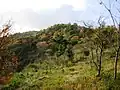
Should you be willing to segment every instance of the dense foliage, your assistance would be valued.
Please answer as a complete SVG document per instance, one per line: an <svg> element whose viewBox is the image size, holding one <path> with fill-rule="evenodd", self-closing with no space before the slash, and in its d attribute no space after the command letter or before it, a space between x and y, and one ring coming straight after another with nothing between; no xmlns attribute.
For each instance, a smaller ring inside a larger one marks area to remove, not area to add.
<svg viewBox="0 0 120 90"><path fill-rule="evenodd" d="M113 64L115 56L117 45L117 41L116 39L117 35L116 28L112 26L107 26L103 25L99 27L95 28L90 28L77 25L76 23L72 24L68 23L70 24L57 24L46 29L38 31L39 32L32 31L34 32L18 33L10 36L8 37L12 37L12 40L7 49L8 51L14 53L12 54L18 58L18 62L17 67L15 70L15 75L12 80L10 84L6 85L3 90L8 90L8 88L11 90L21 89L25 89L34 88L33 90L36 88L40 88L42 87L46 88L53 87L66 87L71 84L70 88L71 87L73 83L77 86L73 86L77 88L80 85L84 85L80 87L85 87L84 84L87 85L92 88L94 87L99 88L99 85L100 86L101 82L103 83L103 87L100 87L100 88L106 88L110 89L119 88L116 83L115 84L112 80L111 83L114 83L116 86L111 85L109 80L107 83L106 80L108 79L113 80ZM79 80L72 82L71 79L69 82L70 77L72 79ZM107 65L111 69L106 69ZM82 79L79 81L80 78L84 78L82 81ZM90 86L94 83L95 86ZM67 75L69 77L63 77ZM67 81L66 82L66 78L69 80ZM76 75L76 77L72 77L75 75ZM70 73L72 76L69 76ZM111 66L108 65L110 64ZM85 74L80 74L83 73ZM119 75L118 78L119 80ZM106 84L107 86L104 85Z"/></svg>

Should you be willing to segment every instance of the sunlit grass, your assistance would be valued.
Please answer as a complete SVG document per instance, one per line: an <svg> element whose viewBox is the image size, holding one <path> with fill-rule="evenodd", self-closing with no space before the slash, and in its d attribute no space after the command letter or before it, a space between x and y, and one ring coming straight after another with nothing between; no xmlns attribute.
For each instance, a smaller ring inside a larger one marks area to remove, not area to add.
<svg viewBox="0 0 120 90"><path fill-rule="evenodd" d="M110 60L111 61L105 61L103 62L102 71L102 79L101 79L98 77L96 77L97 73L95 67L91 67L89 63L84 62L80 62L75 64L71 66L69 66L55 65L57 64L51 61L48 62L46 61L42 63L34 63L27 66L23 71L19 73L15 73L13 79L10 84L5 86L5 87L10 89L11 90L15 89L13 88L18 88L18 90L41 90L39 89L46 90L61 90L59 89L66 90L100 90L104 90L108 89L109 90L109 87L115 87L112 85L119 86L119 81L117 81L117 84L114 84L113 78L111 78L113 75L113 67L112 67L114 63ZM7 90L9 89L4 89Z"/></svg>

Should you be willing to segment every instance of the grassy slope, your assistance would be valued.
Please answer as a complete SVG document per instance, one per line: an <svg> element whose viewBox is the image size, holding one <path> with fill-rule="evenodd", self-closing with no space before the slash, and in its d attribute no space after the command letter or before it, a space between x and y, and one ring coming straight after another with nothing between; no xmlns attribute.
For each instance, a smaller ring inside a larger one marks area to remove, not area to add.
<svg viewBox="0 0 120 90"><path fill-rule="evenodd" d="M35 63L28 66L21 72L20 73L16 73L10 85L6 85L6 89L3 90L10 90L11 87L11 90L14 90L14 88L17 88L17 90L40 90L40 88L47 90L49 89L47 88L51 88L51 90L61 89L60 88L60 87L64 88L66 90L73 90L73 88L76 90L107 90L105 89L109 90L111 88L115 90L119 90L120 89L115 89L115 87L120 88L119 85L120 80L117 80L114 82L111 77L112 75L113 77L113 66L112 68L113 61L104 61L103 64L103 69L104 73L102 73L102 79L98 78L95 77L97 72L96 71L94 67L91 67L89 63L81 62L78 63L73 65L69 64L69 67L58 66L52 61L47 61L43 63Z"/></svg>
<svg viewBox="0 0 120 90"><path fill-rule="evenodd" d="M41 88L47 90L56 90L56 87L58 90L62 90L63 87L66 90L88 90L120 90L120 75L119 73L120 63L119 61L118 68L118 78L115 82L113 79L113 67L114 61L110 59L109 59L113 51L111 47L103 56L102 69L102 78L100 78L96 77L97 71L95 70L95 66L91 66L86 60L90 61L90 59L88 58L84 60L83 59L84 56L83 55L82 50L84 45L80 45L76 45L80 47L78 47L74 48L74 54L75 52L74 59L80 60L78 59L82 60L81 62L74 64L70 62L69 61L68 65L65 63L63 58L59 60L50 59L52 60L47 59L45 62L45 60L41 63L34 63L27 66L23 71L19 73L15 73L13 79L10 84L5 86L3 90L40 90ZM28 56L31 56L32 54L31 55L29 54ZM63 63L64 61L64 64ZM48 89L49 88L51 89Z"/></svg>

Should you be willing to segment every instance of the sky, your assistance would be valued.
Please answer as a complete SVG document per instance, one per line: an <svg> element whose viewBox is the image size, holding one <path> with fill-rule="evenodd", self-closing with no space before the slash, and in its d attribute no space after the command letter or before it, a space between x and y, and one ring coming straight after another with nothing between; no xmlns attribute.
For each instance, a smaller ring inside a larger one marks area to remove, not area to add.
<svg viewBox="0 0 120 90"><path fill-rule="evenodd" d="M106 18L107 19L109 15L105 9L99 4L99 0L0 0L0 23L1 25L7 21L8 20L12 20L13 24L13 31L16 32L23 32L31 30L39 30L58 23L81 23L81 21L89 22L93 23L96 22L101 15L105 16ZM102 0L106 3L105 4L109 6L109 2L113 3L113 0ZM109 23L110 23L110 21L106 21ZM113 5L114 7L114 2ZM113 11L115 11L114 9Z"/></svg>

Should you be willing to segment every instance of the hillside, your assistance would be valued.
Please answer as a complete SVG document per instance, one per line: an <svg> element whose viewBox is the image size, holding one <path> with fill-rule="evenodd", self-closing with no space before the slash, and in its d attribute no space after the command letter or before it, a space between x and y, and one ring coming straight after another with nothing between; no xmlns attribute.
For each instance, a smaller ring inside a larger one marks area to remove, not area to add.
<svg viewBox="0 0 120 90"><path fill-rule="evenodd" d="M12 77L11 81L3 86L2 90L54 90L58 89L59 90L93 90L119 90L120 88L119 84L120 84L119 68L120 68L119 64L120 62L118 60L117 73L117 77L118 78L114 79L114 72L115 70L114 65L116 58L116 49L118 48L117 41L117 37L116 28L112 26L102 26L95 28L79 26L76 23L72 24L68 23L70 24L57 24L55 25L39 31L28 32L22 33L18 33L11 36L10 35L11 41L7 47L7 49L10 53L10 54L15 56L18 58L17 63L17 68L10 67L12 71L14 74ZM119 59L119 52L117 58ZM4 71L5 70L2 71L2 75Z"/></svg>

